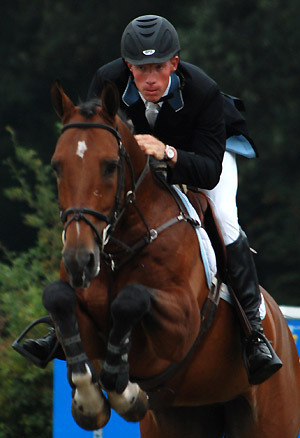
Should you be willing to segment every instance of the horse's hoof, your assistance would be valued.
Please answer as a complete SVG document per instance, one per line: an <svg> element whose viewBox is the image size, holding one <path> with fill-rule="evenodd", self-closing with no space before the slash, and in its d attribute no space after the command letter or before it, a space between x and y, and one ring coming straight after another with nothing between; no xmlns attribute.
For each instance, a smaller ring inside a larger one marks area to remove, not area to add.
<svg viewBox="0 0 300 438"><path fill-rule="evenodd" d="M143 391L140 388L136 383L129 382L126 388L122 394L119 394L113 391L107 392L108 396L108 400L112 408L123 418L127 421L132 422L137 422L141 420L145 415L149 407L149 403L147 394Z"/></svg>
<svg viewBox="0 0 300 438"><path fill-rule="evenodd" d="M96 430L102 428L108 421L110 417L110 406L108 400L103 394L100 387L97 383L93 383L93 367L91 367L86 363L85 365L86 373L72 373L71 378L74 389L73 392L71 411L74 419L79 426L87 430Z"/></svg>
<svg viewBox="0 0 300 438"><path fill-rule="evenodd" d="M140 389L139 388L139 392L138 396L129 410L124 414L122 416L126 421L131 422L137 422L143 419L143 418L146 414L149 406L149 399L146 393Z"/></svg>
<svg viewBox="0 0 300 438"><path fill-rule="evenodd" d="M97 413L89 414L91 413L85 413L84 407L81 405L79 405L77 401L73 399L71 409L72 415L76 423L82 428L86 430L97 430L103 428L107 423L109 421L111 412L109 403L107 401L105 397L102 409Z"/></svg>

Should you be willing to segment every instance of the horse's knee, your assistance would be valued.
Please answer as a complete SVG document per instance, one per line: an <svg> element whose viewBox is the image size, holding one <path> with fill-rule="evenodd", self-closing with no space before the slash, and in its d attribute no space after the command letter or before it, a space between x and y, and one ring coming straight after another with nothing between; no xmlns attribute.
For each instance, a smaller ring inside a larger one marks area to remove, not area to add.
<svg viewBox="0 0 300 438"><path fill-rule="evenodd" d="M143 318L142 317L150 311L151 303L151 297L149 289L144 286L137 284L132 284L124 287L120 292L115 299L112 304L111 309L112 316L114 321L119 321L121 320L130 322L131 327L132 326Z"/></svg>
<svg viewBox="0 0 300 438"><path fill-rule="evenodd" d="M63 317L66 313L75 314L76 301L75 292L73 288L65 281L61 280L57 280L47 285L43 292L43 304L50 314L55 315L59 318L59 316Z"/></svg>
<svg viewBox="0 0 300 438"><path fill-rule="evenodd" d="M151 303L149 289L139 285L132 284L127 286L122 289L113 302L111 307L111 311L113 322L113 327L110 333L108 342L106 359L102 370L100 374L100 379L102 384L107 390L114 391L120 394L124 391L128 383L129 377L129 367L128 358L130 346L131 329L150 311Z"/></svg>

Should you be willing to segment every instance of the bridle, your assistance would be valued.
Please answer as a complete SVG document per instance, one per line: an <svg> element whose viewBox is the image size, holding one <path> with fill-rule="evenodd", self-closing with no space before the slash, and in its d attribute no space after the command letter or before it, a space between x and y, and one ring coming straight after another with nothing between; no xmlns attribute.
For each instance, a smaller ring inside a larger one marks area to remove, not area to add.
<svg viewBox="0 0 300 438"><path fill-rule="evenodd" d="M159 234L168 228L182 221L188 222L193 226L199 226L199 222L188 215L184 206L181 200L176 193L169 185L164 178L160 179L160 183L170 192L178 206L180 213L176 216L168 220L155 229L151 229L147 223L143 215L135 201L136 197L136 192L142 183L150 167L148 155L144 168L136 181L133 166L129 155L122 143L121 137L118 130L106 124L89 122L77 122L64 125L62 129L62 134L66 129L77 128L81 129L94 128L103 129L112 133L118 142L119 150L118 181L116 194L113 207L108 215L93 209L82 207L72 207L60 212L61 218L64 225L63 236L63 243L65 238L65 234L68 227L73 221L84 221L90 226L94 233L102 255L105 261L110 267L111 271L114 271L127 263L130 259L143 250L146 246L157 238ZM111 236L129 204L133 205L137 213L145 227L146 233L133 244L129 245ZM131 179L131 188L122 199L122 196L125 186L125 162L129 168ZM96 227L87 215L92 216L101 221L103 221L108 225L103 229L101 237ZM110 239L117 247L122 248L120 252L114 254L105 252L105 247ZM122 261L118 263L115 259L121 257ZM73 215L68 219L69 214Z"/></svg>
<svg viewBox="0 0 300 438"><path fill-rule="evenodd" d="M106 130L113 134L117 141L119 149L118 152L119 156L118 175L117 189L114 204L109 214L107 215L99 211L85 207L71 207L63 211L60 211L60 216L64 225L63 236L63 243L65 239L65 234L68 227L73 221L84 221L91 227L96 237L97 244L103 249L124 212L127 205L134 200L136 191L144 179L149 169L149 156L146 162L145 166L137 181L135 181L134 171L130 157L123 145L119 131L111 126L102 123L86 122L76 122L67 124L62 127L61 133L65 132L67 129L76 128L83 129L94 128ZM122 195L125 185L125 161L129 167L131 178L131 190L127 193L125 202L122 203ZM87 216L92 216L101 221L104 221L107 225L104 229L101 236L95 225ZM68 219L69 214L73 215Z"/></svg>

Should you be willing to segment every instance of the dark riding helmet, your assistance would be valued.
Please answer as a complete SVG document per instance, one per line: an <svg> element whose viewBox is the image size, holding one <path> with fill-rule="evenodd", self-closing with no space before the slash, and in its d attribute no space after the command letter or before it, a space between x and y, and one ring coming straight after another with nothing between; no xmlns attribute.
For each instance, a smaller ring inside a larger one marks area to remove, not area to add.
<svg viewBox="0 0 300 438"><path fill-rule="evenodd" d="M139 65L151 63L160 63L165 62L180 52L180 45L177 32L172 24L166 19L160 16L154 15L144 15L136 18L128 24L123 33L121 40L121 56L127 61L134 65Z"/></svg>

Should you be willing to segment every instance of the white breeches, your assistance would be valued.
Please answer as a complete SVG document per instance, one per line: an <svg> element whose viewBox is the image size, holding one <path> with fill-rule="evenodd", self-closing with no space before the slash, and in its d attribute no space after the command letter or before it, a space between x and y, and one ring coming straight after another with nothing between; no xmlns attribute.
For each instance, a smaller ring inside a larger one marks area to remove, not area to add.
<svg viewBox="0 0 300 438"><path fill-rule="evenodd" d="M223 167L219 182L215 188L211 190L201 190L208 198L214 211L217 220L226 246L236 241L239 236L240 228L238 221L238 214L236 202L236 198L238 183L238 174L235 153L225 151L222 165Z"/></svg>

